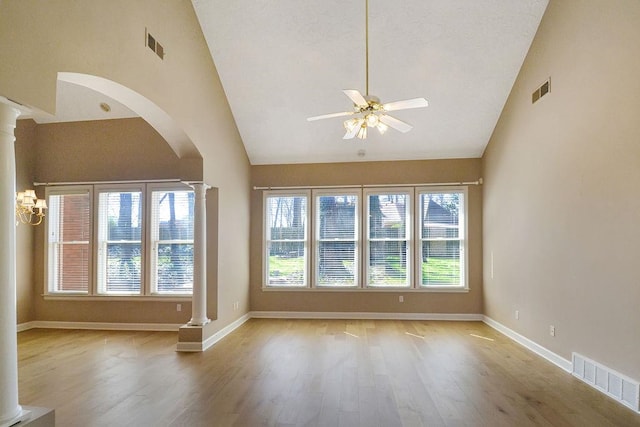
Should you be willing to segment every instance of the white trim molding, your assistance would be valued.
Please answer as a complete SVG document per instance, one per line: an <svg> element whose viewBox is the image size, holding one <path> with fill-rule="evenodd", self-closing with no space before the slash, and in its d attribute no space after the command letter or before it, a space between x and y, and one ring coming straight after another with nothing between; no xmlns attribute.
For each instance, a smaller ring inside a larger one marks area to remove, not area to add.
<svg viewBox="0 0 640 427"><path fill-rule="evenodd" d="M18 325L18 332L39 328L46 329L60 329L105 330L134 331L178 331L182 324L167 324L145 323L119 323L97 322L77 322L55 321L32 321Z"/></svg>
<svg viewBox="0 0 640 427"><path fill-rule="evenodd" d="M356 320L360 319L373 320L429 320L452 321L483 321L483 314L462 313L458 314L440 313L391 313L369 312L299 312L277 311L253 311L249 313L252 318L292 319L337 319Z"/></svg>
<svg viewBox="0 0 640 427"><path fill-rule="evenodd" d="M183 352L201 352L206 350L225 337L233 332L252 317L250 313L247 313L211 336L201 342L178 342L176 346L176 351Z"/></svg>
<svg viewBox="0 0 640 427"><path fill-rule="evenodd" d="M482 321L489 326L523 346L569 373L572 373L572 363L568 360L514 331L487 316L481 316L483 317Z"/></svg>

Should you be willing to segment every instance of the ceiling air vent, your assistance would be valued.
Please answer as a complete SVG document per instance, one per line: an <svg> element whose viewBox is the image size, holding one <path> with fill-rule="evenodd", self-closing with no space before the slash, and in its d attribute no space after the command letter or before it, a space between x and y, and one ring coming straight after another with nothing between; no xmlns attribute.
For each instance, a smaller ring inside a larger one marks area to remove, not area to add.
<svg viewBox="0 0 640 427"><path fill-rule="evenodd" d="M162 45L148 32L146 28L145 29L145 42L146 46L150 48L160 59L164 59L164 49Z"/></svg>
<svg viewBox="0 0 640 427"><path fill-rule="evenodd" d="M550 78L545 82L538 88L532 93L532 103L534 103L540 99L542 97L550 92Z"/></svg>

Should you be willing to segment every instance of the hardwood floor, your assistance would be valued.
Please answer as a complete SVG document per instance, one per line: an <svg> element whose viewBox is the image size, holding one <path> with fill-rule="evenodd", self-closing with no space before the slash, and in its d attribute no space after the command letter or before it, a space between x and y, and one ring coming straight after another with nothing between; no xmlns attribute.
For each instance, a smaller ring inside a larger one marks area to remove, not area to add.
<svg viewBox="0 0 640 427"><path fill-rule="evenodd" d="M204 353L176 353L176 333L49 330L32 330L19 333L19 387L21 404L55 408L58 426L365 426L640 426L640 416L603 395L480 322L293 320L252 319Z"/></svg>

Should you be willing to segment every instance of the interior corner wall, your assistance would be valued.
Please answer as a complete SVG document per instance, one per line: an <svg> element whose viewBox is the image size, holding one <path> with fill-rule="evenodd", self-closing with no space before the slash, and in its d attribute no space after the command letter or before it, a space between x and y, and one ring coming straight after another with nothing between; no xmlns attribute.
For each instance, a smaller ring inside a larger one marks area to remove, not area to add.
<svg viewBox="0 0 640 427"><path fill-rule="evenodd" d="M640 250L640 199L637 192L640 179L640 58L640 3L635 0L551 0L483 158L484 299L486 315L568 360L574 351L633 378L640 379L638 331L640 327L640 270L637 263ZM532 105L532 92L551 76L551 92ZM555 326L555 337L550 335L550 325Z"/></svg>
<svg viewBox="0 0 640 427"><path fill-rule="evenodd" d="M33 245L36 228L30 225L18 224L16 235L16 294L17 324L23 324L35 320L35 293L33 285L34 279L34 256ZM23 191L27 189L33 189L34 154L35 140L35 123L31 120L19 120L15 129L16 191Z"/></svg>
<svg viewBox="0 0 640 427"><path fill-rule="evenodd" d="M254 189L251 200L251 309L255 311L326 312L429 313L462 314L481 314L482 310L482 193L480 186L470 185L468 189L469 226L469 293L449 293L393 291L380 292L363 290L353 291L298 291L274 290L264 291L262 287L263 191ZM397 161L312 164L270 165L252 166L252 186L263 187L294 186L364 185L381 185L456 182L472 182L481 178L481 159L459 159L454 160ZM399 295L404 295L404 303L399 303Z"/></svg>

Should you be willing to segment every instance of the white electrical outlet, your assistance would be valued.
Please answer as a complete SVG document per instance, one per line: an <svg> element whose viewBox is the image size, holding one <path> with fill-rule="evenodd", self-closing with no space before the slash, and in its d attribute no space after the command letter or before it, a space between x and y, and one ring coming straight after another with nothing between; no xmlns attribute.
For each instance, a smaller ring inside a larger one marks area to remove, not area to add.
<svg viewBox="0 0 640 427"><path fill-rule="evenodd" d="M555 337L555 326L551 325L550 324L549 332L551 336Z"/></svg>
<svg viewBox="0 0 640 427"><path fill-rule="evenodd" d="M176 306L176 310L177 312L181 312L182 308L182 305L181 304L177 304Z"/></svg>
<svg viewBox="0 0 640 427"><path fill-rule="evenodd" d="M401 296L399 296L399 302L402 303L404 302L404 298L401 294Z"/></svg>
<svg viewBox="0 0 640 427"><path fill-rule="evenodd" d="M515 313L515 319L518 320L519 320L519 310L516 310Z"/></svg>

